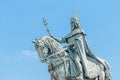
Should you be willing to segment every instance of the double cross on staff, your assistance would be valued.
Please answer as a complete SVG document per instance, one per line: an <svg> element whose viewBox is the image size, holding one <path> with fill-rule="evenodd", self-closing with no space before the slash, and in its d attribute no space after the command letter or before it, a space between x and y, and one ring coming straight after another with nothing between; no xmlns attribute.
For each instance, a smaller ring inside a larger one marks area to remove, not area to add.
<svg viewBox="0 0 120 80"><path fill-rule="evenodd" d="M47 25L48 25L47 21L43 18L42 17L43 23L50 37L51 36L52 36L49 29L48 29Z"/></svg>

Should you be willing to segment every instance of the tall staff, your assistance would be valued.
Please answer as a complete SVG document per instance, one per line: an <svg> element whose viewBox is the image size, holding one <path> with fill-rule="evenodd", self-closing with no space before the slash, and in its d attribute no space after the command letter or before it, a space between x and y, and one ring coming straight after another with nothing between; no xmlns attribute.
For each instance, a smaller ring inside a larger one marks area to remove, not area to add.
<svg viewBox="0 0 120 80"><path fill-rule="evenodd" d="M43 23L50 37L51 35L50 31L47 26L48 25L47 21L43 18L42 17Z"/></svg>

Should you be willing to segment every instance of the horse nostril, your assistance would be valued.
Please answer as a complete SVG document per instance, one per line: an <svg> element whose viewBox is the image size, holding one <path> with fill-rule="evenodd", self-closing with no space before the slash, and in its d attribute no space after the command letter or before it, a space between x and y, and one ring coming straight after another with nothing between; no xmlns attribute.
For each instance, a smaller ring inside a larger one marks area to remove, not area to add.
<svg viewBox="0 0 120 80"><path fill-rule="evenodd" d="M46 60L45 59L41 59L41 61L43 64Z"/></svg>
<svg viewBox="0 0 120 80"><path fill-rule="evenodd" d="M44 62L44 60L41 61Z"/></svg>

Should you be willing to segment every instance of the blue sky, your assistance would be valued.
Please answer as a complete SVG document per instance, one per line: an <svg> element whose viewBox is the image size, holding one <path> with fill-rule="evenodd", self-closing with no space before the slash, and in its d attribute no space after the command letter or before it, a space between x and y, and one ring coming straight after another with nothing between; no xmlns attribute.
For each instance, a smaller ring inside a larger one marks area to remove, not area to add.
<svg viewBox="0 0 120 80"><path fill-rule="evenodd" d="M79 15L81 27L83 28L87 35L87 39L90 46L93 52L98 56L105 59L110 63L113 80L117 80L119 79L120 65L119 61L120 61L120 29L120 1L118 0L0 0L0 80L50 80L50 77L47 71L47 64L44 64L40 63L39 59L35 50L34 47L33 43L31 42L33 39L41 37L45 35L48 35L42 23L42 17L46 17L49 27L49 28L53 36L58 37L63 37L69 33L70 31L70 18L72 11L76 12Z"/></svg>

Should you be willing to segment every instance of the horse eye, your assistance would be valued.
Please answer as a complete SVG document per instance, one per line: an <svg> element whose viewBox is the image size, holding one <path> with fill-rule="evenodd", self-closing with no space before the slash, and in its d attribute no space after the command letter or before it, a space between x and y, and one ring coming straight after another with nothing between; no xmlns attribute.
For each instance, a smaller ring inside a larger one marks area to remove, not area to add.
<svg viewBox="0 0 120 80"><path fill-rule="evenodd" d="M44 47L43 51L46 56L47 56L48 50L48 49Z"/></svg>
<svg viewBox="0 0 120 80"><path fill-rule="evenodd" d="M36 47L37 50L39 47L39 45L34 46Z"/></svg>

